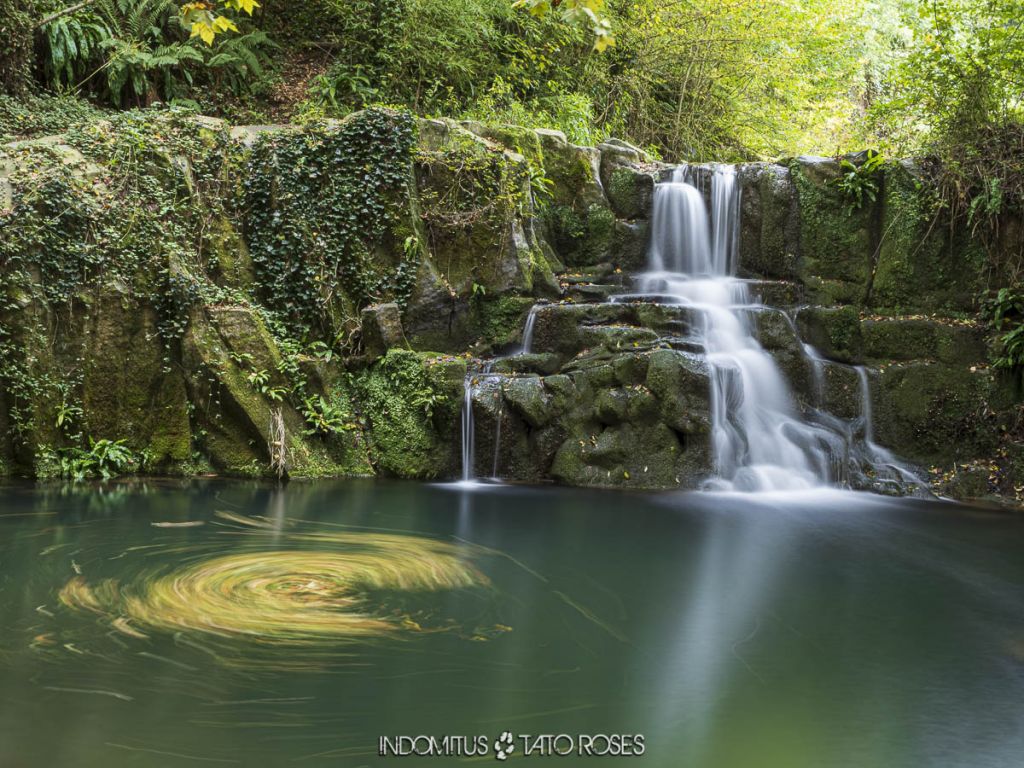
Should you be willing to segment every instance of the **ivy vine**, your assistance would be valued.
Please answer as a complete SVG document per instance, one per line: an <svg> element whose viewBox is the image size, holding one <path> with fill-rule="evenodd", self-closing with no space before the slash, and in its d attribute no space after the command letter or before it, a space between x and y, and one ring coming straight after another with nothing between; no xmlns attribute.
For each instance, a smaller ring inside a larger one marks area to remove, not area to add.
<svg viewBox="0 0 1024 768"><path fill-rule="evenodd" d="M300 132L264 135L255 143L245 176L246 236L264 301L298 334L335 333L338 313L351 316L363 305L407 292L410 268L403 262L418 258L419 248L402 247L402 213L408 204L410 160L415 142L415 121L408 113L375 108L355 114L341 124L319 124ZM390 271L373 255L380 250L393 252L398 263Z"/></svg>

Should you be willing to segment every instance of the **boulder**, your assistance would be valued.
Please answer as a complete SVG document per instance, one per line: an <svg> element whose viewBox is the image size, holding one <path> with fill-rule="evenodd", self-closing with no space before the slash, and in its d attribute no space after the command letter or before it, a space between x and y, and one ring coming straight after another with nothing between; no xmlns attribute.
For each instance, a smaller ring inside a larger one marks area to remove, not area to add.
<svg viewBox="0 0 1024 768"><path fill-rule="evenodd" d="M372 304L361 311L361 331L363 348L369 360L373 361L382 356L390 349L406 345L401 319L401 313L396 303Z"/></svg>

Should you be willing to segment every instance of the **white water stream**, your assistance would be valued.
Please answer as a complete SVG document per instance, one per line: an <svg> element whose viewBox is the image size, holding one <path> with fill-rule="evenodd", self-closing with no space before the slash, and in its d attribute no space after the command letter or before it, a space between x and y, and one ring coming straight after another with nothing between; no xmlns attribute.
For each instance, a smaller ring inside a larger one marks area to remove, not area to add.
<svg viewBox="0 0 1024 768"><path fill-rule="evenodd" d="M656 185L647 272L639 277L640 290L670 297L693 309L694 339L703 345L711 377L712 439L716 476L707 484L713 489L753 491L794 490L847 482L851 454L896 471L901 480L913 476L899 468L895 458L872 442L870 403L862 370L866 457L853 445L852 431L841 427L838 420L824 415L820 423L806 419L799 410L791 389L771 355L758 343L755 316L766 308L751 301L747 284L735 277L739 227L739 195L733 166L713 166L710 171L710 215L693 170L686 166L676 169L669 180ZM821 397L821 362L814 360L815 385Z"/></svg>

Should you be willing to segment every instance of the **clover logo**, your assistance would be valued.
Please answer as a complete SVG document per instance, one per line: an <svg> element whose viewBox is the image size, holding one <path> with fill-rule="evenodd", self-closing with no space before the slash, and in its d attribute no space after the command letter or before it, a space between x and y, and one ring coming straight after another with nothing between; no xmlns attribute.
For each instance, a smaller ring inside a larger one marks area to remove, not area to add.
<svg viewBox="0 0 1024 768"><path fill-rule="evenodd" d="M495 742L495 757L500 761L504 761L514 750L513 735L508 731L504 731Z"/></svg>

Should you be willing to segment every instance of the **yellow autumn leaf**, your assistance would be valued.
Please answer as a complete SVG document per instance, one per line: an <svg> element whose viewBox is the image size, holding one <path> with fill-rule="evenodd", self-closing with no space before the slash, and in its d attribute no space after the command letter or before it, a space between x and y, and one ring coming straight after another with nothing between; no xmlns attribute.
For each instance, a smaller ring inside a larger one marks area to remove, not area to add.
<svg viewBox="0 0 1024 768"><path fill-rule="evenodd" d="M237 32L238 30L237 26L229 19L223 16L218 16L213 23L213 30L215 34L228 31L233 31Z"/></svg>
<svg viewBox="0 0 1024 768"><path fill-rule="evenodd" d="M227 0L227 6L244 12L251 16L255 8L260 7L260 4L254 0Z"/></svg>
<svg viewBox="0 0 1024 768"><path fill-rule="evenodd" d="M207 46L212 46L215 38L215 33L212 27L204 21L197 21L192 24L190 37L200 37Z"/></svg>

